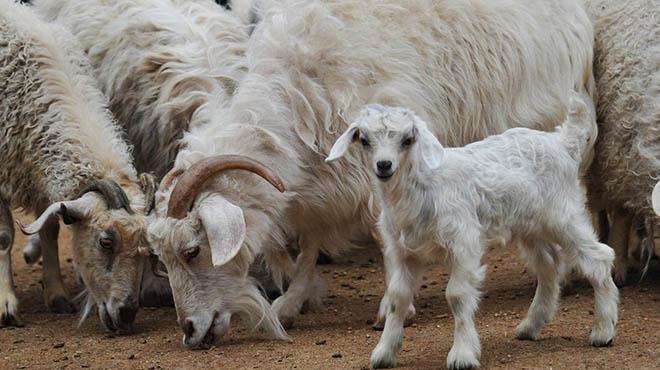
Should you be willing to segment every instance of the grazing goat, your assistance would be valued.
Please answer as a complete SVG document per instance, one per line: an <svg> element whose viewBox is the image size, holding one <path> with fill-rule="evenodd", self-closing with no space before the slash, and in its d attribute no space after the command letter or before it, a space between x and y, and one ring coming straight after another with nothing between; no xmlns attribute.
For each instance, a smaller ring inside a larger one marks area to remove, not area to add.
<svg viewBox="0 0 660 370"><path fill-rule="evenodd" d="M121 139L120 131L106 108L107 103L91 74L92 68L74 37L61 27L44 23L27 7L8 0L0 0L0 75L0 113L1 131L0 150L4 155L0 170L0 189L4 219L11 219L9 208L20 207L29 212L41 214L33 223L21 229L27 234L38 234L43 250L43 273L44 297L48 307L57 312L71 312L75 310L64 288L59 268L57 237L59 229L58 218L71 227L74 260L94 302L99 306L99 315L106 328L111 330L127 328L133 320L137 309L143 258L136 257L139 249L147 251L144 189L153 194L153 190L143 188L133 165L128 145ZM4 291L0 297L0 314L3 324L16 324L17 309L11 274L2 274ZM10 268L10 239L3 249L0 270L7 273ZM136 259L138 263L125 265L125 259ZM146 185L149 176L141 176Z"/></svg>
<svg viewBox="0 0 660 370"><path fill-rule="evenodd" d="M594 72L597 88L597 116L600 127L598 140L595 147L595 159L591 170L589 190L594 208L606 209L611 216L612 222L607 243L616 251L614 270L616 283L623 286L627 279L629 234L636 218L643 225L648 235L643 245L647 254L653 253L653 229L658 226L658 220L651 207L651 192L660 174L660 0L632 0L623 2L614 0L586 0L588 11L595 21Z"/></svg>
<svg viewBox="0 0 660 370"><path fill-rule="evenodd" d="M588 107L576 97L571 99L568 119L555 133L549 133L522 128L514 128L461 148L443 148L424 122L410 110L376 105L367 106L337 141L326 160L332 161L344 156L353 142L361 142L365 168L377 178L376 195L382 208L378 224L385 246L384 257L388 272L387 295L390 302L383 334L371 357L371 365L375 368L395 366L395 354L402 346L403 323L428 261L445 261L451 271L446 291L446 298L455 320L454 343L447 359L449 369L479 367L480 343L473 319L479 300L479 288L486 271L481 259L488 245L520 244L538 278L537 291L527 316L517 329L517 338L537 340L543 326L549 321L557 306L563 264L575 265L594 286L596 298L595 321L590 342L595 346L609 345L614 336L617 313L618 292L610 274L614 253L607 245L599 243L592 228L579 181L580 164L589 159L597 132L596 125Z"/></svg>
<svg viewBox="0 0 660 370"><path fill-rule="evenodd" d="M226 331L230 315L240 312L260 323L265 330L276 337L285 337L277 318L288 327L305 303L319 303L321 281L314 266L320 249L335 255L368 238L377 217L368 174L361 170L358 155L327 165L323 159L352 116L367 102L408 106L437 125L431 130L450 145L463 145L517 125L550 130L564 118L569 89L592 91L592 26L586 14L575 1L501 1L479 0L467 1L385 0L376 2L352 0L304 1L283 0L269 4L247 45L248 71L228 106L220 111L221 123L186 132L172 171L162 181L156 199L157 220L150 224L149 237L168 271L186 347L210 344ZM247 275L248 266L261 254L274 275L289 281L287 291L269 306ZM264 181L239 169L257 169L281 190L278 174L289 192L280 194ZM289 259L287 246L300 250L295 263ZM271 171L244 157L259 161Z"/></svg>
<svg viewBox="0 0 660 370"><path fill-rule="evenodd" d="M66 25L80 41L91 61L103 91L110 101L110 108L126 131L128 140L135 146L133 152L138 170L154 173L159 179L170 169L180 146L180 139L184 132L216 121L217 107L227 103L247 69L245 54L248 39L247 26L232 13L221 8L209 0L190 1L172 0L121 0L110 2L103 0L34 0L34 7L44 18ZM150 272L156 267L148 263L145 267L140 303L147 306L157 306L172 300L168 282Z"/></svg>

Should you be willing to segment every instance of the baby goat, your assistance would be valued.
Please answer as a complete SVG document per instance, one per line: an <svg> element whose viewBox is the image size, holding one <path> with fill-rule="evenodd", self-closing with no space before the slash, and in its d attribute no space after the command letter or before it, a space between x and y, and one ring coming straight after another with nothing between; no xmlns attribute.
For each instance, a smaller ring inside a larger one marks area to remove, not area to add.
<svg viewBox="0 0 660 370"><path fill-rule="evenodd" d="M589 280L595 290L595 321L590 340L593 346L608 346L614 337L617 318L618 292L610 274L614 253L607 245L598 242L585 207L585 197L579 183L579 174L588 164L597 132L594 117L585 103L576 96L571 98L568 119L553 134L519 127L461 148L443 148L424 122L410 110L376 105L367 106L334 145L326 161L332 161L344 155L352 142L359 140L378 181L376 189L382 208L378 226L385 244L384 255L389 305L383 334L371 357L373 368L394 367L396 352L401 348L405 315L429 261L446 261L451 272L445 295L455 320L454 343L446 361L450 370L479 366L480 343L473 319L479 300L479 288L487 269L480 262L488 245L517 243L537 276L538 282L536 293L526 318L517 328L517 338L535 340L556 309L562 272L574 265Z"/></svg>

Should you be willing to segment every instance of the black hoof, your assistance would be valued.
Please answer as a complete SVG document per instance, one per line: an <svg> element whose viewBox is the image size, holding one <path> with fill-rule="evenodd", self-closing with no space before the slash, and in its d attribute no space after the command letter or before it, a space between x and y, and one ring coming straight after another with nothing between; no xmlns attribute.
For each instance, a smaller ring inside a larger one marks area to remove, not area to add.
<svg viewBox="0 0 660 370"><path fill-rule="evenodd" d="M597 347L608 347L612 345L613 341L614 340L610 339L606 341L596 341L592 342L592 346Z"/></svg>
<svg viewBox="0 0 660 370"><path fill-rule="evenodd" d="M5 315L0 316L0 327L24 327L24 323L17 316L9 314L5 314Z"/></svg>

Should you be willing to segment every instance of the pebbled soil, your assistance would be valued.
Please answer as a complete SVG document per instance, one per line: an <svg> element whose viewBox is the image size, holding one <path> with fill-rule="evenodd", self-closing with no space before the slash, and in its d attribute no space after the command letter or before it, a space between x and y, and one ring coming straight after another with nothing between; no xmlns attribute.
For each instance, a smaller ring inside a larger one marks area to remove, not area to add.
<svg viewBox="0 0 660 370"><path fill-rule="evenodd" d="M95 315L77 328L77 315L56 315L48 312L41 297L40 265L27 266L20 253L25 239L18 234L13 253L15 281L25 327L0 329L0 369L78 369L82 368L181 369L210 368L237 369L367 369L369 356L380 335L368 325L375 316L382 291L383 277L379 252L375 249L358 251L319 268L329 285L325 308L299 316L294 329L288 331L294 342L277 342L263 339L237 321L228 336L209 350L187 351L182 348L180 331L176 324L176 315L173 308L143 309L138 314L135 333L129 336L112 336L105 333ZM494 369L660 369L660 262L655 260L644 280L621 289L620 323L614 345L607 348L592 348L587 341L593 314L593 292L588 285L580 282L565 290L558 313L542 332L542 338L539 342L519 341L514 338L515 327L525 314L534 293L535 283L513 250L494 250L486 259L488 274L483 291L484 296L477 314L477 326L482 342L482 368ZM403 349L398 358L400 369L436 369L445 367L445 359L451 345L453 321L443 295L448 277L442 266L428 272L416 303L418 313L412 327L406 328ZM67 285L73 293L80 290L75 284L67 236L62 234L60 256Z"/></svg>

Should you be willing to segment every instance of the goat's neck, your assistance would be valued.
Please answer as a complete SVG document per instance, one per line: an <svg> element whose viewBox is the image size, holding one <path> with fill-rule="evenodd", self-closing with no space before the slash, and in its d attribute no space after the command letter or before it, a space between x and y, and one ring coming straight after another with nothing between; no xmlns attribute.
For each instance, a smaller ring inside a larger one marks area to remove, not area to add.
<svg viewBox="0 0 660 370"><path fill-rule="evenodd" d="M432 187L433 175L429 169L419 164L414 164L419 161L411 161L401 164L397 174L388 182L384 182L378 181L378 187L380 191L381 199L386 207L407 219L415 220L422 216L426 212L428 207L433 207L433 196Z"/></svg>

